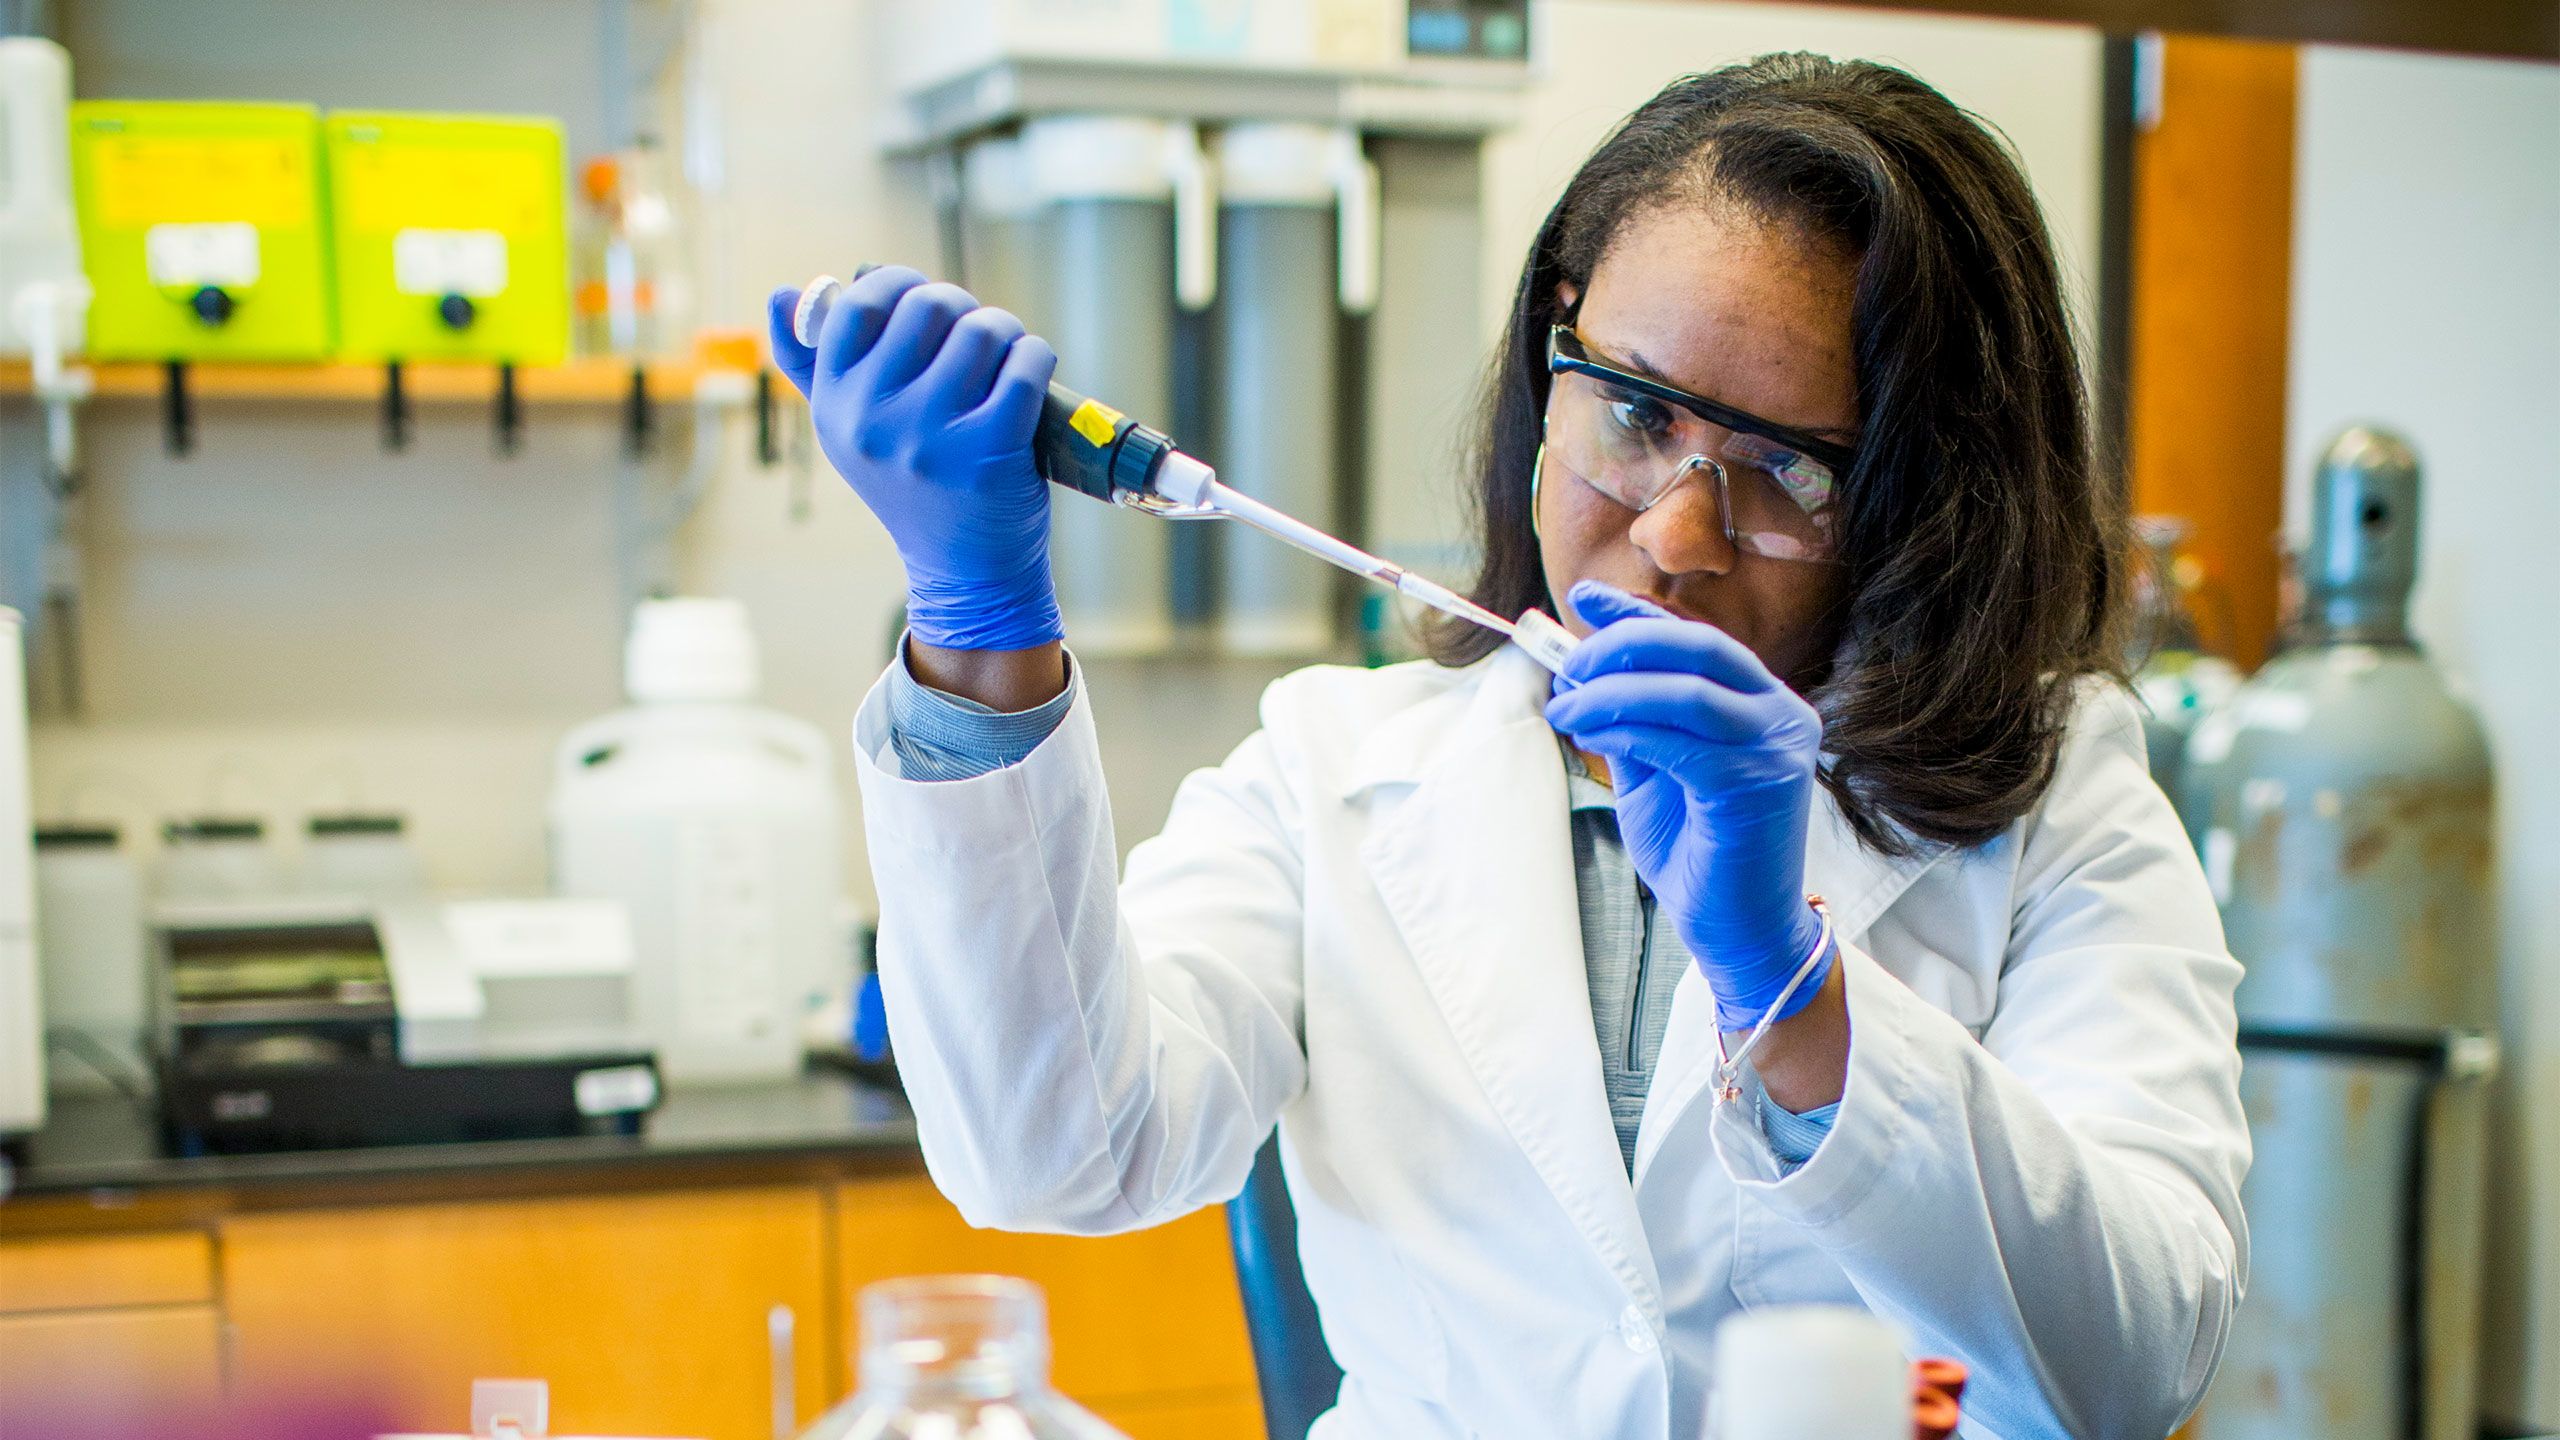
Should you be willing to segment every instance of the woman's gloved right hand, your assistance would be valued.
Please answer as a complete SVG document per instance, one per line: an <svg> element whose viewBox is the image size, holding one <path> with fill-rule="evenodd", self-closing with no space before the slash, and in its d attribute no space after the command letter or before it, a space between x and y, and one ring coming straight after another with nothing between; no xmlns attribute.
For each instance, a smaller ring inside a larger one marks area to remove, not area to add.
<svg viewBox="0 0 2560 1440"><path fill-rule="evenodd" d="M1024 650L1061 639L1063 632L1048 562L1049 487L1033 466L1031 445L1055 362L1051 348L1006 311L981 306L965 291L903 267L883 267L862 275L837 293L813 346L801 346L792 331L799 290L778 289L768 303L775 363L809 401L820 448L890 532L908 577L910 632L924 644L959 650Z"/></svg>

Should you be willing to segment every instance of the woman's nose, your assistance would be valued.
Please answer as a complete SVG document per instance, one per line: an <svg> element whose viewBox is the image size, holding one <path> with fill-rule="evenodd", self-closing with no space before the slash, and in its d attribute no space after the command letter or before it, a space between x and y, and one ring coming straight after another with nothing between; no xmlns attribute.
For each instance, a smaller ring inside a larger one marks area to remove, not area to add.
<svg viewBox="0 0 2560 1440"><path fill-rule="evenodd" d="M1713 489L1713 476L1698 474L1686 477L1651 507L1637 515L1629 531L1629 538L1666 576L1690 573L1726 574L1733 568L1738 554L1725 532L1724 518Z"/></svg>

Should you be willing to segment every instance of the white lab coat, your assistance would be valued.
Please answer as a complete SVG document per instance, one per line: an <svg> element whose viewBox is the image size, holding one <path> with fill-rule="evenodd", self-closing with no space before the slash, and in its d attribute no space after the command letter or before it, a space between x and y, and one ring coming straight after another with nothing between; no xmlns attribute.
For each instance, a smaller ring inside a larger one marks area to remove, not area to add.
<svg viewBox="0 0 2560 1440"><path fill-rule="evenodd" d="M1549 677L1510 649L1470 668L1305 669L1269 688L1258 733L1182 786L1162 834L1136 848L1123 881L1087 702L1020 764L960 782L897 779L877 691L856 722L857 763L881 908L879 958L891 1029L931 1176L975 1225L1088 1234L1140 1229L1233 1197L1277 1120L1308 1282L1347 1380L1321 1440L1483 1436L1687 1440L1701 1432L1711 1330L1739 1308L1800 1300L1863 1303L1902 1329L1915 1351L1970 1363L1969 1435L2161 1438L2193 1407L2217 1361L2246 1268L2239 1187L2247 1162L2229 958L2201 869L2146 767L2136 712L2120 690L2089 690L2042 803L1986 847L1931 859L1887 860L1857 845L1827 800L1816 806L1807 883L1829 898L1844 945L1853 1052L1836 1125L1810 1161L1783 1179L1750 1106L1715 1103L1711 994L1694 966L1681 977L1628 1179L1606 1104L1580 946L1563 765L1539 710Z"/></svg>

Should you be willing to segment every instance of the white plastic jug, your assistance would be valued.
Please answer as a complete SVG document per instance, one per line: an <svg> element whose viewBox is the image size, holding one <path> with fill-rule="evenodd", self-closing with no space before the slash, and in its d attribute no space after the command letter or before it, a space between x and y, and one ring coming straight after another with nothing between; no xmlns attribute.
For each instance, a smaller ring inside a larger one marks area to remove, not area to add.
<svg viewBox="0 0 2560 1440"><path fill-rule="evenodd" d="M629 909L635 937L634 1017L670 1084L781 1078L795 1072L803 1055L803 1019L850 990L850 961L838 927L840 808L829 741L815 726L753 705L757 667L742 605L726 599L644 601L635 614L625 684L636 704L571 730L557 749L550 817L554 887L560 895L617 899Z"/></svg>
<svg viewBox="0 0 2560 1440"><path fill-rule="evenodd" d="M40 37L0 37L0 353L57 360L82 349L89 290L83 270L69 164L68 111L70 96L69 56L62 46Z"/></svg>

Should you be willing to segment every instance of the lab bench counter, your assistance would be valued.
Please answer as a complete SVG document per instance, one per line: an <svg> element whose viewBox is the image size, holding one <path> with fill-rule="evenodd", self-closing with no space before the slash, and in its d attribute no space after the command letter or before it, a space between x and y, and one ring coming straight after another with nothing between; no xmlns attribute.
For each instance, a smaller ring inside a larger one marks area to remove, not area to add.
<svg viewBox="0 0 2560 1440"><path fill-rule="evenodd" d="M1250 1440L1262 1433L1249 1347L1220 1213L1210 1211L1140 1234L1094 1240L972 1231L923 1175L912 1116L899 1096L839 1077L814 1075L789 1084L673 1094L637 1136L215 1157L169 1156L151 1123L117 1098L64 1102L28 1147L0 1216L0 1415L74 1394L109 1434L149 1432L155 1422L224 1400L255 1416L316 1392L351 1397L387 1431L467 1430L471 1378L534 1375L550 1381L555 1431L769 1440L778 1401L803 1425L851 1388L858 1289L872 1280L919 1272L992 1271L1031 1277L1049 1296L1056 1382L1139 1440Z"/></svg>
<svg viewBox="0 0 2560 1440"><path fill-rule="evenodd" d="M120 1095L55 1099L46 1129L30 1138L8 1194L20 1200L85 1192L312 1186L335 1183L534 1175L542 1172L647 1171L808 1160L849 1160L867 1156L913 1161L917 1147L913 1118L900 1094L841 1076L816 1072L791 1082L672 1091L636 1134L214 1156L178 1156L166 1150L155 1123ZM0 1205L0 1234L9 1233L10 1210Z"/></svg>

